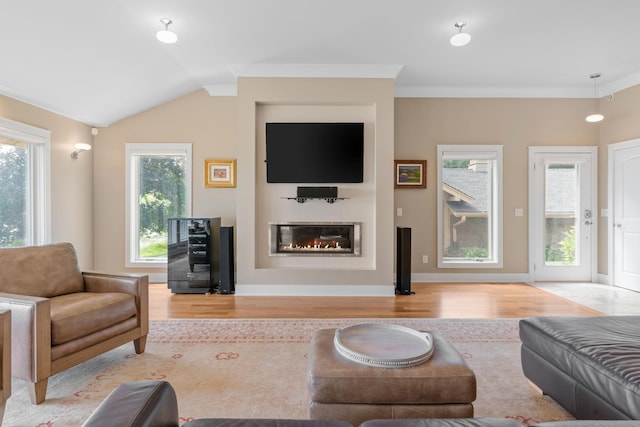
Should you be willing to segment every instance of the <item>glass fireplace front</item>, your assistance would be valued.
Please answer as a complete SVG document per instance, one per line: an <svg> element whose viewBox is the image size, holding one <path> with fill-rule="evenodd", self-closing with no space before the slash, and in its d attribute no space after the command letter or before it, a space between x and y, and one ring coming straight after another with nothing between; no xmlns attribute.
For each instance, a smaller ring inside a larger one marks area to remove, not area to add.
<svg viewBox="0 0 640 427"><path fill-rule="evenodd" d="M345 222L312 223L271 223L269 228L270 236L270 256L360 256L360 223Z"/></svg>

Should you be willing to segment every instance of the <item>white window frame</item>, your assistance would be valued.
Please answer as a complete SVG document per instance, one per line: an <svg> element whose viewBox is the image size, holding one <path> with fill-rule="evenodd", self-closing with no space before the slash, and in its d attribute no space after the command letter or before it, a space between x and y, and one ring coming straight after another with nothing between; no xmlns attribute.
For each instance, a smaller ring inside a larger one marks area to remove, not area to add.
<svg viewBox="0 0 640 427"><path fill-rule="evenodd" d="M27 164L28 189L27 214L30 222L26 245L43 245L51 242L51 186L50 171L51 131L0 117L0 136L27 144L28 159Z"/></svg>
<svg viewBox="0 0 640 427"><path fill-rule="evenodd" d="M503 145L437 145L437 187L438 191L437 204L437 220L438 268L503 268L503 262ZM492 177L494 194L490 208L491 228L490 258L485 260L466 260L454 261L445 259L444 254L444 202L441 192L443 187L442 166L444 158L449 159L482 159L493 160L495 164Z"/></svg>
<svg viewBox="0 0 640 427"><path fill-rule="evenodd" d="M126 187L125 191L126 203L126 229L125 266L131 268L153 268L166 266L166 260L144 260L138 258L139 248L138 230L139 226L139 181L135 179L138 175L138 162L134 160L136 156L160 156L185 155L185 190L186 216L191 216L192 178L192 144L188 143L125 143L126 164L125 179Z"/></svg>

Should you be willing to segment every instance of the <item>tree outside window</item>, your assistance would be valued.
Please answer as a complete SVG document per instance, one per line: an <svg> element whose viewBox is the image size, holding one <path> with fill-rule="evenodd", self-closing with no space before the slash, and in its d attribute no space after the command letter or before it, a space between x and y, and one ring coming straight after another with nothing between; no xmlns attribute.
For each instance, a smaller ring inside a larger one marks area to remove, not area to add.
<svg viewBox="0 0 640 427"><path fill-rule="evenodd" d="M27 185L28 181L27 172L27 148L26 144L20 144L15 141L5 140L0 146L0 247L14 247L28 245L28 231L29 233L27 214Z"/></svg>

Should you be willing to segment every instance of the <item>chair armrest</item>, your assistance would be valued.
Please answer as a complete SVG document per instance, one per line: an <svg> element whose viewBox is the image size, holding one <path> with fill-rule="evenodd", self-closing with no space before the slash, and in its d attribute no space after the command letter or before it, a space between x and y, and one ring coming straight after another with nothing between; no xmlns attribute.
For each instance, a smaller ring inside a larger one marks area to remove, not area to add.
<svg viewBox="0 0 640 427"><path fill-rule="evenodd" d="M12 376L34 383L51 376L51 323L50 300L46 298L4 293L0 293L0 310L11 310L11 340L12 362Z"/></svg>
<svg viewBox="0 0 640 427"><path fill-rule="evenodd" d="M142 336L148 333L149 316L148 289L148 276L135 274L115 274L95 272L82 272L86 292L121 292L135 295L137 310L139 314L138 321L141 328Z"/></svg>
<svg viewBox="0 0 640 427"><path fill-rule="evenodd" d="M143 289L148 287L148 276L144 275L130 274L115 274L96 272L86 272L82 272L86 292L122 292L137 295L141 294Z"/></svg>
<svg viewBox="0 0 640 427"><path fill-rule="evenodd" d="M1 365L0 370L0 388L0 405L4 405L4 403L11 395L11 379L12 375L11 370L11 311L7 310L3 311L0 311L0 361Z"/></svg>

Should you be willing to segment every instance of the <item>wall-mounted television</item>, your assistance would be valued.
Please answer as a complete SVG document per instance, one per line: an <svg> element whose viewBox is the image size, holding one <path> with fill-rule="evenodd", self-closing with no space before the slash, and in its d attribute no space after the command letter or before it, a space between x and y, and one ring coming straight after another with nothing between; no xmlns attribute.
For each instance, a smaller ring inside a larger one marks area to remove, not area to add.
<svg viewBox="0 0 640 427"><path fill-rule="evenodd" d="M337 123L291 123L271 122L266 124L266 166L268 183L363 183L364 155L364 123L341 122Z"/></svg>

